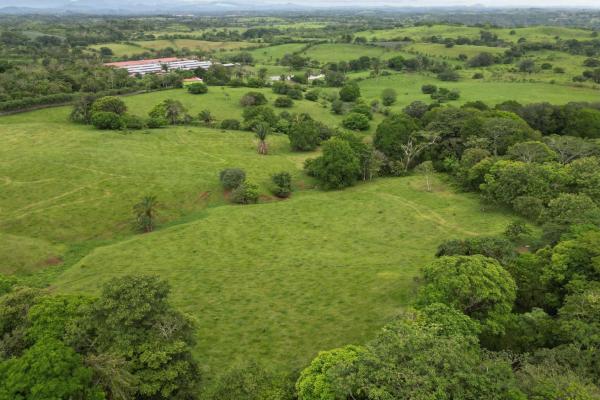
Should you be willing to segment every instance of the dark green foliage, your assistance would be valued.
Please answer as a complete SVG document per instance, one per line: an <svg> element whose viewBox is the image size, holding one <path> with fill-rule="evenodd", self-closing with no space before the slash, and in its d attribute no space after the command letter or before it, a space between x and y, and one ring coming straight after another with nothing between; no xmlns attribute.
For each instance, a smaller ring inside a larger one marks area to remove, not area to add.
<svg viewBox="0 0 600 400"><path fill-rule="evenodd" d="M145 196L140 202L134 205L133 209L136 219L137 229L142 232L153 232L155 225L155 220L157 209L158 204L155 196Z"/></svg>
<svg viewBox="0 0 600 400"><path fill-rule="evenodd" d="M221 129L232 130L240 130L241 128L241 122L235 119L226 119L222 121L220 125Z"/></svg>
<svg viewBox="0 0 600 400"><path fill-rule="evenodd" d="M339 96L342 101L348 102L352 102L357 100L361 95L359 86L356 83L352 82L347 84L339 91Z"/></svg>
<svg viewBox="0 0 600 400"><path fill-rule="evenodd" d="M310 151L316 149L323 139L327 139L323 137L324 126L318 122L307 116L294 120L291 124L288 131L288 137L293 150L302 151Z"/></svg>
<svg viewBox="0 0 600 400"><path fill-rule="evenodd" d="M252 204L258 202L259 194L258 187L254 184L247 182L243 182L238 186L231 192L230 199L233 203L242 204Z"/></svg>
<svg viewBox="0 0 600 400"><path fill-rule="evenodd" d="M290 196L292 191L292 179L291 175L287 172L282 172L280 173L274 174L271 178L273 185L272 191L275 196L282 198L286 198Z"/></svg>
<svg viewBox="0 0 600 400"><path fill-rule="evenodd" d="M263 93L257 92L247 92L240 100L240 104L244 107L258 106L267 104L267 100Z"/></svg>
<svg viewBox="0 0 600 400"><path fill-rule="evenodd" d="M444 303L481 322L485 332L493 334L503 333L506 320L511 312L516 295L516 286L512 277L496 260L480 255L472 256L458 256L442 257L425 266L423 270L424 283L419 292L419 303L425 305L436 303Z"/></svg>
<svg viewBox="0 0 600 400"><path fill-rule="evenodd" d="M436 253L436 257L451 256L456 256L460 255L465 256L477 255L477 254L496 259L505 266L518 256L513 245L509 240L499 237L479 237L477 238L471 238L460 240L449 240L439 245Z"/></svg>
<svg viewBox="0 0 600 400"><path fill-rule="evenodd" d="M310 161L306 166L307 172L318 179L321 186L325 189L340 189L348 186L352 186L360 175L360 168L359 159L348 142L340 138L334 137L323 143L323 155Z"/></svg>
<svg viewBox="0 0 600 400"><path fill-rule="evenodd" d="M92 117L92 106L96 99L95 96L86 95L79 98L75 103L71 112L70 116L70 120L77 123L90 124Z"/></svg>
<svg viewBox="0 0 600 400"><path fill-rule="evenodd" d="M204 94L208 92L208 86L204 83L200 82L196 82L189 85L187 87L188 92L192 94Z"/></svg>
<svg viewBox="0 0 600 400"><path fill-rule="evenodd" d="M442 81L453 81L451 82L457 81L460 79L460 75L455 71L450 69L446 69L438 73L437 77Z"/></svg>
<svg viewBox="0 0 600 400"><path fill-rule="evenodd" d="M342 123L344 127L351 130L360 131L368 130L370 125L368 117L361 113L351 112L343 119Z"/></svg>
<svg viewBox="0 0 600 400"><path fill-rule="evenodd" d="M395 90L391 88L388 88L383 91L381 96L382 102L384 106L390 106L394 104L396 102L397 98L397 94Z"/></svg>
<svg viewBox="0 0 600 400"><path fill-rule="evenodd" d="M316 90L310 90L312 91L308 91L304 96L305 99L311 101L317 101L319 97L319 92Z"/></svg>
<svg viewBox="0 0 600 400"><path fill-rule="evenodd" d="M173 125L183 123L185 120L185 114L187 110L179 100L166 99L161 103L157 105L148 113L151 118L166 120L169 124Z"/></svg>
<svg viewBox="0 0 600 400"><path fill-rule="evenodd" d="M373 144L375 148L383 153L389 158L398 160L402 158L402 146L406 144L413 133L417 130L418 126L412 118L404 114L393 114L380 123L376 130L373 140Z"/></svg>
<svg viewBox="0 0 600 400"><path fill-rule="evenodd" d="M430 84L426 84L421 87L422 94L432 94L436 92L437 92L438 89L437 86Z"/></svg>
<svg viewBox="0 0 600 400"><path fill-rule="evenodd" d="M111 112L99 111L93 113L91 121L93 126L101 130L116 130L122 128L122 122L121 118L118 114Z"/></svg>
<svg viewBox="0 0 600 400"><path fill-rule="evenodd" d="M126 129L136 130L143 129L144 127L144 121L139 117L134 115L126 114L121 117L121 126Z"/></svg>
<svg viewBox="0 0 600 400"><path fill-rule="evenodd" d="M259 124L265 123L271 127L275 127L279 119L272 108L268 106L258 106L254 107L249 107L245 108L243 112L244 126L245 129L252 130Z"/></svg>
<svg viewBox="0 0 600 400"><path fill-rule="evenodd" d="M565 133L569 135L585 138L600 138L600 111L593 109L582 109L577 111L568 119L564 129Z"/></svg>
<svg viewBox="0 0 600 400"><path fill-rule="evenodd" d="M92 370L84 365L82 357L72 349L56 339L46 339L35 344L24 352L20 358L14 358L0 364L0 398L9 399L74 399L101 400L105 398L104 393L97 387L92 384Z"/></svg>
<svg viewBox="0 0 600 400"><path fill-rule="evenodd" d="M283 108L288 108L293 106L293 101L291 98L283 96L280 96L282 97L278 97L274 102L274 106L276 107Z"/></svg>
<svg viewBox="0 0 600 400"><path fill-rule="evenodd" d="M272 373L254 362L245 362L247 363L236 364L220 376L209 396L210 399L229 400L238 400L243 399L247 400L286 399L291 399L294 391L292 386L293 382L288 380L284 377L278 376Z"/></svg>
<svg viewBox="0 0 600 400"><path fill-rule="evenodd" d="M244 170L236 168L229 168L221 171L219 176L221 184L225 190L232 190L240 186L244 182L246 178L246 174Z"/></svg>
<svg viewBox="0 0 600 400"><path fill-rule="evenodd" d="M352 113L356 113L361 114L365 116L370 120L373 118L373 114L372 107L364 103L359 103L354 105L350 111Z"/></svg>
<svg viewBox="0 0 600 400"><path fill-rule="evenodd" d="M99 112L109 112L114 113L118 115L123 115L128 110L125 104L120 98L112 96L106 96L98 99L93 102L91 109L92 114Z"/></svg>
<svg viewBox="0 0 600 400"><path fill-rule="evenodd" d="M331 106L332 112L335 114L340 115L344 113L344 102L338 99L336 99L332 101Z"/></svg>
<svg viewBox="0 0 600 400"><path fill-rule="evenodd" d="M421 101L413 101L403 109L403 113L413 118L418 119L424 116L427 111L429 110L429 106L425 103Z"/></svg>

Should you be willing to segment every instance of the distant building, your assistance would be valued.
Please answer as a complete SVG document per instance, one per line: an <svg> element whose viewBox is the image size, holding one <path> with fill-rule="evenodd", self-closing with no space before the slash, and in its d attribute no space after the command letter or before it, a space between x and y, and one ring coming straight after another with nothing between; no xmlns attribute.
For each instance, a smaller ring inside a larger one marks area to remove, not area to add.
<svg viewBox="0 0 600 400"><path fill-rule="evenodd" d="M199 68L208 69L213 65L213 61L203 61L192 59L166 58L130 61L107 63L103 65L115 68L126 69L130 75L141 75L159 73L174 70L193 70Z"/></svg>

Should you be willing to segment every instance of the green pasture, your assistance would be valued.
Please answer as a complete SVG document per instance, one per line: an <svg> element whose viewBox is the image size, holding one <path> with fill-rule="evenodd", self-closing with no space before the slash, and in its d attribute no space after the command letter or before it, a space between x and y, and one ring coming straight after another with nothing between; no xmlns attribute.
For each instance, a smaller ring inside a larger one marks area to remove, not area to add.
<svg viewBox="0 0 600 400"><path fill-rule="evenodd" d="M589 30L576 28L543 26L538 26L518 28L509 28L475 27L456 25L440 25L427 26L427 25L390 29L362 31L356 33L355 36L363 36L370 40L374 38L377 40L392 40L401 39L408 37L418 42L426 38L433 36L437 36L445 38L454 38L463 37L472 39L476 39L480 37L480 31L485 30L494 33L501 39L511 42L515 42L524 37L528 42L555 42L557 37L563 40L575 39L580 40L592 40L592 32ZM514 34L510 32L514 30Z"/></svg>
<svg viewBox="0 0 600 400"><path fill-rule="evenodd" d="M501 47L478 46L468 45L458 45L448 48L444 44L430 43L416 43L405 47L404 50L432 57L436 57L451 58L455 59L459 57L459 55L463 54L470 58L484 52L490 53L495 55L499 55L504 53L506 49Z"/></svg>
<svg viewBox="0 0 600 400"><path fill-rule="evenodd" d="M587 101L592 102L597 101L600 96L600 91L592 88L571 86L538 82L502 82L475 80L466 77L457 82L442 82L433 75L429 76L420 74L402 73L362 80L359 84L363 97L368 100L380 97L382 91L387 87L395 89L398 95L398 101L393 108L398 110L413 101L420 100L427 102L431 102L430 96L422 94L421 87L425 84L431 84L452 89L458 89L461 94L460 100L448 103L458 105L468 101L481 100L491 105L510 100L515 100L525 104L545 101L555 104L564 104L574 101ZM473 71L469 71L468 76L472 75Z"/></svg>
<svg viewBox="0 0 600 400"><path fill-rule="evenodd" d="M221 51L234 50L255 45L249 42L222 42L206 41L191 39L176 39L172 40L160 39L161 40L141 41L133 42L135 45L123 43L108 43L89 46L93 49L98 50L103 47L107 47L111 49L115 57L129 56L146 52L147 51L156 51L170 47L174 49L178 49L187 48L191 50L216 51Z"/></svg>
<svg viewBox="0 0 600 400"><path fill-rule="evenodd" d="M304 43L291 43L266 47L265 47L248 51L253 55L255 62L265 64L274 64L284 56L287 54L291 54L299 51L307 45Z"/></svg>
<svg viewBox="0 0 600 400"><path fill-rule="evenodd" d="M433 192L426 192L424 178L409 177L378 180L342 191L324 192L313 190L296 193L288 200L250 206L226 206L208 209L195 221L97 249L58 277L53 286L57 291L93 293L111 277L134 273L158 274L172 284L172 303L196 318L199 327L196 354L208 379L239 360L256 360L285 373L306 364L320 350L351 343L362 343L412 300L420 266L432 259L437 244L450 238L500 233L510 221L510 216L497 212L483 212L476 196L456 193L440 181L436 182Z"/></svg>

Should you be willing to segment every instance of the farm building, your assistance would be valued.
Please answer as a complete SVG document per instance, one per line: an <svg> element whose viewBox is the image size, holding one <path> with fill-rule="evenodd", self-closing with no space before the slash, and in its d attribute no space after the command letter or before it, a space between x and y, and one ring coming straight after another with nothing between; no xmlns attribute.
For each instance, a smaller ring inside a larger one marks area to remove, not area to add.
<svg viewBox="0 0 600 400"><path fill-rule="evenodd" d="M130 75L144 75L150 73L160 73L171 70L193 70L199 68L208 69L213 65L213 61L203 61L192 59L166 58L160 58L156 59L142 60L109 63L103 64L108 67L109 67L126 69Z"/></svg>

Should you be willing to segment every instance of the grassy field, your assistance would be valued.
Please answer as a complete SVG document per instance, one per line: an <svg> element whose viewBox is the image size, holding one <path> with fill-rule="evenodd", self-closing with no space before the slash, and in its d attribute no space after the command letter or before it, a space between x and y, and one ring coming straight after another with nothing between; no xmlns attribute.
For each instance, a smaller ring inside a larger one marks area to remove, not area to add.
<svg viewBox="0 0 600 400"><path fill-rule="evenodd" d="M444 44L430 43L418 43L404 47L405 50L432 57L454 58L458 58L459 55L463 54L470 58L484 52L495 54L502 54L507 49L499 47L464 45L456 45L450 48L446 47Z"/></svg>
<svg viewBox="0 0 600 400"><path fill-rule="evenodd" d="M273 64L287 54L290 54L299 51L307 45L303 43L291 43L289 44L285 44L267 47L256 49L251 50L250 52L253 56L255 62L262 64Z"/></svg>
<svg viewBox="0 0 600 400"><path fill-rule="evenodd" d="M449 103L459 105L468 101L481 100L489 104L494 105L507 100L515 100L525 104L543 101L558 104L563 104L573 101L598 101L600 91L592 88L561 85L554 85L549 83L513 82L504 82L482 81L465 78L457 82L441 82L433 76L429 76L418 74L396 74L370 79L365 79L359 83L363 97L367 99L379 98L383 89L388 87L396 89L398 96L398 101L393 108L398 109L415 100L420 100L431 103L430 97L421 93L421 87L425 84L434 84L440 87L460 90L461 94L460 100ZM469 71L469 76L474 71Z"/></svg>
<svg viewBox="0 0 600 400"><path fill-rule="evenodd" d="M14 252L14 248L5 242L0 248L0 256L4 261L0 272L23 271L43 267L45 260L53 256L62 257L62 249L54 244L68 243L72 244L89 240L108 239L132 233L132 207L143 195L156 194L161 204L160 219L163 224L202 210L209 204L220 204L223 200L218 181L218 172L225 167L244 167L250 179L261 185L264 193L271 173L287 170L298 176L300 167L307 154L290 152L287 138L282 136L269 137L271 155L257 158L254 136L247 132L230 132L201 128L172 128L144 133L99 132L89 127L73 125L65 122L69 110L60 108L0 118L1 141L0 186L0 232L11 235L7 240L17 241L16 236L29 239L22 243L24 253L29 253L23 262ZM28 250L28 246L39 248L39 256Z"/></svg>
<svg viewBox="0 0 600 400"><path fill-rule="evenodd" d="M307 191L295 194L290 200L252 206L227 206L208 209L197 221L134 238L115 245L97 249L59 277L53 285L57 291L96 293L99 284L114 276L132 273L154 273L168 279L173 289L173 304L196 317L199 325L197 355L209 378L238 359L255 359L284 372L302 366L320 350L348 343L362 343L384 323L411 301L419 268L432 257L437 245L447 238L500 233L510 220L509 216L498 212L482 212L475 196L455 193L439 181L432 192L425 191L422 177L384 179L339 192Z"/></svg>
<svg viewBox="0 0 600 400"><path fill-rule="evenodd" d="M169 47L177 49L187 48L191 50L216 51L222 51L233 50L256 45L249 42L222 42L206 41L191 39L176 39L172 40L158 40L133 42L135 45L120 43L111 43L89 46L93 49L98 50L102 47L107 47L111 49L115 57L129 56L155 50L160 50Z"/></svg>
<svg viewBox="0 0 600 400"><path fill-rule="evenodd" d="M588 40L592 39L592 32L588 30L584 29L561 27L539 26L512 29L508 28L484 28L464 26L444 25L433 25L431 26L423 25L421 26L409 27L390 29L365 31L357 32L354 36L363 36L370 40L375 37L378 40L386 40L401 39L408 36L414 40L421 41L425 38L433 36L437 36L445 38L452 38L463 37L473 39L477 39L480 35L480 31L485 30L496 34L499 38L509 42L515 42L524 37L529 42L555 42L557 37L563 40L573 39L582 40ZM510 33L514 30L514 34Z"/></svg>

